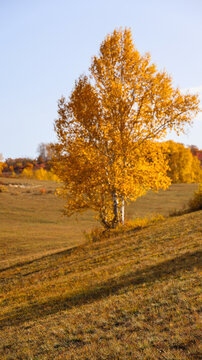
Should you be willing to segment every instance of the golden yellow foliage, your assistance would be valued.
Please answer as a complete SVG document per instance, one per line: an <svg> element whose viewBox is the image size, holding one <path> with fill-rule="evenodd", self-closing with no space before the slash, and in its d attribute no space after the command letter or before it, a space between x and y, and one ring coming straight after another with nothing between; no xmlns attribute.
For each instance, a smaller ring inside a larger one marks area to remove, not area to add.
<svg viewBox="0 0 202 360"><path fill-rule="evenodd" d="M169 168L168 174L171 179L173 183L185 183L202 182L202 169L199 161L197 157L192 155L190 148L186 148L183 144L177 143L173 141L167 141L165 144L168 161Z"/></svg>
<svg viewBox="0 0 202 360"><path fill-rule="evenodd" d="M39 180L54 181L58 181L58 178L56 174L54 174L53 170L48 171L42 168L38 169L37 169L34 174L34 177Z"/></svg>
<svg viewBox="0 0 202 360"><path fill-rule="evenodd" d="M28 166L29 167L24 168L22 172L21 176L29 178L34 178L38 180L51 181L59 181L58 177L57 176L53 171L52 169L49 171L46 170L42 168L38 169L34 171L33 172L33 168Z"/></svg>
<svg viewBox="0 0 202 360"><path fill-rule="evenodd" d="M5 192L9 191L8 190L6 186L4 185L0 185L0 193Z"/></svg>
<svg viewBox="0 0 202 360"><path fill-rule="evenodd" d="M104 239L112 237L115 235L121 234L122 235L131 231L138 230L161 221L165 220L164 216L160 214L155 214L157 215L147 218L149 217L140 218L136 218L133 220L126 221L124 225L120 223L114 229L104 230L103 232L103 228L97 227L93 229L88 233L85 232L85 236L88 241L94 242L99 241L102 239Z"/></svg>
<svg viewBox="0 0 202 360"><path fill-rule="evenodd" d="M31 178L33 178L34 174L33 172L33 168L29 166L25 168L24 168L21 174L22 177Z"/></svg>
<svg viewBox="0 0 202 360"><path fill-rule="evenodd" d="M0 161L0 174L1 174L4 167L6 167L6 164L5 163Z"/></svg>
<svg viewBox="0 0 202 360"><path fill-rule="evenodd" d="M116 30L105 38L100 47L99 55L94 57L90 69L90 77L81 76L76 83L68 102L63 96L59 101L58 106L59 119L54 123L58 141L54 148L54 170L65 186L57 192L66 198L66 214L70 215L75 212L90 208L98 212L101 222L107 227L113 227L120 222L124 222L124 201L133 200L146 193L150 189L157 190L161 188L166 189L170 183L170 179L167 175L168 166L165 154L157 144L155 140L163 138L169 130L183 131L184 125L191 123L191 115L197 113L199 101L196 95L182 95L179 90L174 88L170 77L165 71L158 72L155 65L151 63L149 54L141 55L134 46L130 29Z"/></svg>

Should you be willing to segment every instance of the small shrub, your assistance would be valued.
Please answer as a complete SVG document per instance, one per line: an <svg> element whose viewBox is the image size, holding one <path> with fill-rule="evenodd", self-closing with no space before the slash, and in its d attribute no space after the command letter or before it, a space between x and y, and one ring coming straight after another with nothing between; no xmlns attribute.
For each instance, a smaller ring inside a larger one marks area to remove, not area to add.
<svg viewBox="0 0 202 360"><path fill-rule="evenodd" d="M157 214L157 215L150 218L144 217L146 218L137 218L133 220L128 221L123 225L124 224L119 224L115 229L103 230L103 228L95 228L89 233L84 233L85 236L88 241L92 242L101 241L99 240L110 238L110 237L126 233L130 231L134 231L139 230L152 224L165 220L164 216L160 215L162 214Z"/></svg>
<svg viewBox="0 0 202 360"><path fill-rule="evenodd" d="M202 184L200 184L198 190L195 191L193 199L190 200L188 204L188 208L191 212L192 211L202 210Z"/></svg>
<svg viewBox="0 0 202 360"><path fill-rule="evenodd" d="M3 170L6 166L6 164L0 161L0 174L1 174Z"/></svg>
<svg viewBox="0 0 202 360"><path fill-rule="evenodd" d="M54 194L54 191L52 190L48 190L47 193L50 194Z"/></svg>
<svg viewBox="0 0 202 360"><path fill-rule="evenodd" d="M27 164L30 165L23 169L23 170L21 174L22 177L29 178L34 178L38 180L51 181L59 182L59 179L55 173L54 175L53 169L50 169L50 171L48 171L42 167L36 170L33 170L33 165L31 164Z"/></svg>
<svg viewBox="0 0 202 360"><path fill-rule="evenodd" d="M198 190L196 190L192 199L188 202L188 206L186 206L184 205L183 209L179 210L175 210L169 213L171 214L168 214L172 217L175 216L179 216L192 212L200 210L202 210L202 184L200 184Z"/></svg>
<svg viewBox="0 0 202 360"><path fill-rule="evenodd" d="M104 238L107 238L107 234L109 234L109 231L105 230L102 229L104 228L97 227L93 229L88 233L84 231L84 235L87 240L91 242L95 242L100 240Z"/></svg>
<svg viewBox="0 0 202 360"><path fill-rule="evenodd" d="M150 218L147 217L143 218L137 218L133 220L127 221L123 226L122 224L118 225L115 229L111 229L113 233L117 233L131 231L140 229L150 225L154 223L156 223L165 219L163 215L158 214Z"/></svg>
<svg viewBox="0 0 202 360"><path fill-rule="evenodd" d="M33 171L32 167L28 167L24 168L21 174L22 177L31 178L33 178Z"/></svg>
<svg viewBox="0 0 202 360"><path fill-rule="evenodd" d="M47 172L47 180L52 181L59 182L59 178L58 177L53 171L53 169L51 169L51 170Z"/></svg>
<svg viewBox="0 0 202 360"><path fill-rule="evenodd" d="M6 186L4 185L0 185L0 193L7 192L8 190Z"/></svg>
<svg viewBox="0 0 202 360"><path fill-rule="evenodd" d="M150 219L150 223L157 223L157 222L165 220L165 217L163 215L159 214L158 214L154 216Z"/></svg>
<svg viewBox="0 0 202 360"><path fill-rule="evenodd" d="M175 209L169 212L169 216L172 217L179 216L183 215L188 212L188 209L185 208L185 205L183 208L179 210Z"/></svg>
<svg viewBox="0 0 202 360"><path fill-rule="evenodd" d="M46 170L42 168L38 169L37 169L34 174L34 177L39 180L52 181L58 181L58 179L57 175L54 174L52 169L49 171Z"/></svg>
<svg viewBox="0 0 202 360"><path fill-rule="evenodd" d="M41 195L42 195L46 194L46 189L45 188L41 188L40 191Z"/></svg>
<svg viewBox="0 0 202 360"><path fill-rule="evenodd" d="M47 180L47 171L45 169L41 168L39 169L37 169L34 173L34 177L38 180Z"/></svg>

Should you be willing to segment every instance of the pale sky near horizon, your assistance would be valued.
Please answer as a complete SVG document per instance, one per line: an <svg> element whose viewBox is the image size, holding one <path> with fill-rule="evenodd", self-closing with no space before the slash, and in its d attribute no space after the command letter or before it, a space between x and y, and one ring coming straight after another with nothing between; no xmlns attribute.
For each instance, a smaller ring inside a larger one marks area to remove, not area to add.
<svg viewBox="0 0 202 360"><path fill-rule="evenodd" d="M28 0L0 0L0 152L5 158L12 157L36 157L38 144L42 142L47 143L56 140L53 127L54 120L57 116L57 101L63 95L68 98L76 80L82 73L88 73L92 56L98 53L100 44L107 34L120 27L131 27L135 45L141 53L150 52L152 60L157 64L158 69L166 69L173 79L174 84L184 91L198 92L202 102L202 0L98 0ZM188 130L187 135L178 136L171 134L168 138L186 144L193 144L202 149L202 112L194 120L194 126Z"/></svg>

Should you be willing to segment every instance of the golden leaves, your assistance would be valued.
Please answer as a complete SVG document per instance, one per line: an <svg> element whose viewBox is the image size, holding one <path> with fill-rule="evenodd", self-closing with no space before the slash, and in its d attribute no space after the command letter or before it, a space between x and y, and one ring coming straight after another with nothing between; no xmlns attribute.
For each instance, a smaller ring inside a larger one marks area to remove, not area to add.
<svg viewBox="0 0 202 360"><path fill-rule="evenodd" d="M169 130L182 131L185 124L189 124L192 118L199 110L199 101L196 95L182 95L178 89L174 89L171 78L166 72L158 72L155 65L151 63L149 54L141 55L134 46L131 31L127 29L120 29L107 36L101 45L99 55L93 57L90 69L90 77L81 76L76 83L68 102L63 98L59 99L58 108L59 117L55 124L58 140L55 148L54 169L64 184L64 192L67 197L67 214L89 207L97 211L110 223L113 218L113 194L117 195L117 205L120 211L122 199L129 199L134 200L150 189L166 188L170 184L170 180L167 176L168 167L166 158L162 149L155 141L164 137Z"/></svg>
<svg viewBox="0 0 202 360"><path fill-rule="evenodd" d="M196 156L193 156L190 149L185 147L183 144L172 142L174 141L168 141L161 146L165 147L165 151L168 161L169 169L168 174L171 179L173 183L183 183L202 182L202 170L200 164L200 162Z"/></svg>

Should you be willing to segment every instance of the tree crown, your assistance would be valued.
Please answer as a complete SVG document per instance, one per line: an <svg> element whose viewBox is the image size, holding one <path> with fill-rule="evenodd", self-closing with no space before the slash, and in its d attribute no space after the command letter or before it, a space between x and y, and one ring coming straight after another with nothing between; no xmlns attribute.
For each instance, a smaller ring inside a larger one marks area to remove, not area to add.
<svg viewBox="0 0 202 360"><path fill-rule="evenodd" d="M99 55L93 57L90 69L90 77L82 76L75 82L75 86L68 101L63 97L59 100L58 107L59 116L55 123L55 128L58 138L58 142L55 147L55 171L64 183L63 195L67 198L66 210L68 214L91 207L98 212L105 223L111 224L118 215L124 200L134 200L150 189L166 188L170 182L166 174L168 167L164 154L155 141L164 137L169 130L183 131L185 125L191 123L193 117L199 110L199 101L197 95L181 94L179 90L173 87L171 77L164 71L159 73L155 65L151 63L149 54L141 55L134 46L130 29L120 29L107 36L101 45ZM114 215L116 201L118 212Z"/></svg>

